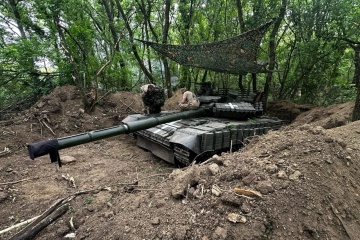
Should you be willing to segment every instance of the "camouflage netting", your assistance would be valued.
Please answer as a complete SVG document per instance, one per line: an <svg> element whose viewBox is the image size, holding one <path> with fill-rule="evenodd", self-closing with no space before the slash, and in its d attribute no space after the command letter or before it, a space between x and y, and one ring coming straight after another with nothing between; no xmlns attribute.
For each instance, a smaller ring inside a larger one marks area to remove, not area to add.
<svg viewBox="0 0 360 240"><path fill-rule="evenodd" d="M186 66L191 66L222 72L238 74L239 73L254 73L267 72L264 64L259 63L256 59L257 53L261 40L265 34L269 26L274 21L271 21L259 27L232 38L216 42L197 45L169 45L139 40L150 46L163 55L180 64Z"/></svg>

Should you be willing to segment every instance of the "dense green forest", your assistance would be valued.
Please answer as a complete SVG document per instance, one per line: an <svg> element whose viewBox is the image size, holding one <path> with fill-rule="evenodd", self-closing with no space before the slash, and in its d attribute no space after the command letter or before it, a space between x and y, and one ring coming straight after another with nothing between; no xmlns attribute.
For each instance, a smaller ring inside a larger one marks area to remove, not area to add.
<svg viewBox="0 0 360 240"><path fill-rule="evenodd" d="M152 82L165 88L170 98L172 89L179 86L193 86L193 82L210 81L215 82L217 86L252 87L255 80L257 89L263 89L267 100L283 100L320 105L326 105L349 100L355 100L353 120L360 120L360 4L358 0L246 0L107 0L2 0L0 7L0 113L26 108L40 97L58 86L69 84L75 85L81 89L85 109L90 113L102 94L122 90L137 91L142 84ZM199 68L182 66L160 55L137 39L161 43L181 45L199 44L218 41L233 37L262 25L272 19L275 19L263 38L257 56L257 60L267 62L268 73L252 74L248 73L234 74L222 73ZM86 95L92 88L97 94L95 100L90 102Z"/></svg>

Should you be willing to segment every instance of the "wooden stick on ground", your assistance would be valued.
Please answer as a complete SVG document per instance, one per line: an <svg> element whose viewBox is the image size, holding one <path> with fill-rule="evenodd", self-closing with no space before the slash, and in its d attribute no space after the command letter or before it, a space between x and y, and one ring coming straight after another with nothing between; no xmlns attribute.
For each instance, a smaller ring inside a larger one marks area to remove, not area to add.
<svg viewBox="0 0 360 240"><path fill-rule="evenodd" d="M19 223L7 228L0 231L0 235L1 234L5 233L14 229L22 226L32 222L38 218L40 216L35 216L37 217L34 217L30 219Z"/></svg>
<svg viewBox="0 0 360 240"><path fill-rule="evenodd" d="M42 124L46 126L55 137L56 135L53 130L52 130L48 124L45 123L47 122L40 120L39 120Z"/></svg>
<svg viewBox="0 0 360 240"><path fill-rule="evenodd" d="M31 239L35 237L38 233L53 222L58 218L64 214L69 208L69 201L71 201L73 197L64 199L61 199L56 202L47 210L26 227L19 232L17 234L10 238L10 240L20 240Z"/></svg>
<svg viewBox="0 0 360 240"><path fill-rule="evenodd" d="M343 220L342 219L337 212L337 211L328 199L328 202L334 215L337 217L343 227L345 231L345 232L349 238L349 239L353 240L351 239L358 239L356 238L352 238L351 233L352 232L348 230L347 226Z"/></svg>
<svg viewBox="0 0 360 240"><path fill-rule="evenodd" d="M3 151L0 151L0 156L3 156L11 152L9 148L5 147Z"/></svg>
<svg viewBox="0 0 360 240"><path fill-rule="evenodd" d="M28 223L31 223L20 231L17 234L10 238L10 240L23 240L30 239L34 238L37 234L53 222L66 213L69 208L69 203L78 196L81 195L91 193L97 193L104 190L109 191L112 189L109 187L102 187L104 188L93 189L77 192L67 198L63 198L59 199L48 209L45 212L38 216L26 221L8 228L0 231L0 234L4 233Z"/></svg>
<svg viewBox="0 0 360 240"><path fill-rule="evenodd" d="M132 104L128 105L124 103L124 102L120 100L121 103L126 106L125 112L127 109L130 109L131 111L136 113L138 111L136 111L129 106Z"/></svg>
<svg viewBox="0 0 360 240"><path fill-rule="evenodd" d="M28 181L40 179L39 175L38 177L37 175L36 177L23 179L15 181L9 182L0 183L0 186L3 185L15 184ZM49 176L44 176L40 178L42 178L50 177L52 175L47 175Z"/></svg>
<svg viewBox="0 0 360 240"><path fill-rule="evenodd" d="M15 181L9 182L0 183L0 185L5 185L14 184L22 182L26 182L27 181L39 179L39 177L35 177L33 178L29 178Z"/></svg>

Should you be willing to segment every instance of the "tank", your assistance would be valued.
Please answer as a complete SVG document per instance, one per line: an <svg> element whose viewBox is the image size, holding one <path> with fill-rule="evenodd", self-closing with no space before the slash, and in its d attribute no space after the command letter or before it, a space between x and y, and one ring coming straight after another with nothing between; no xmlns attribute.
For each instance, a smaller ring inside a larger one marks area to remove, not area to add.
<svg viewBox="0 0 360 240"><path fill-rule="evenodd" d="M214 93L210 84L205 83L200 86L200 90L195 92L199 95L200 104L200 112L195 117L187 118L181 118L182 112L176 111L163 111L158 115L162 117L169 116L174 116L177 120L160 124L132 133L136 140L138 146L151 152L158 157L170 163L182 166L187 166L194 161L199 162L206 160L213 155L226 151L238 150L244 146L249 138L259 135L265 134L270 130L277 130L287 122L276 118L263 115L263 104L261 100L260 92L243 91L223 88ZM130 115L123 120L124 125L140 121L144 121L152 117L139 114Z"/></svg>
<svg viewBox="0 0 360 240"><path fill-rule="evenodd" d="M122 134L132 134L136 139L136 143L139 147L150 151L156 156L170 163L185 167L194 161L199 162L215 154L238 149L244 146L247 140L253 136L265 134L272 129L277 131L285 122L276 118L263 116L263 104L259 99L259 94L248 91L231 90L226 88L218 89L215 93L212 88L208 89L210 85L205 83L200 85L200 90L196 92L201 103L199 109L186 111L163 111L158 114L145 115L137 114L130 115L124 119L120 125L112 127L55 139L28 144L28 150L31 160L49 153L51 162L57 162L61 166L59 150Z"/></svg>

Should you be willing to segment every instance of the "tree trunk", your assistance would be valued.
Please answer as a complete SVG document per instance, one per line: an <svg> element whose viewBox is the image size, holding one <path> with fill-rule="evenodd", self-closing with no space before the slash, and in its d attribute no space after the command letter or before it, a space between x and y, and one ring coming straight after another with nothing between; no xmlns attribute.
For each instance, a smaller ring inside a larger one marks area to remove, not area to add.
<svg viewBox="0 0 360 240"><path fill-rule="evenodd" d="M24 28L22 23L22 19L19 11L17 7L17 3L19 3L14 1L14 0L10 0L8 1L12 9L13 13L15 17L17 26L22 38L25 39L26 39L26 36Z"/></svg>
<svg viewBox="0 0 360 240"><path fill-rule="evenodd" d="M92 90L90 95L88 92L85 85L82 81L81 78L77 65L74 61L75 58L69 48L68 45L62 26L60 24L60 17L58 14L54 14L53 19L59 35L60 40L64 49L72 70L72 77L75 84L80 90L82 100L84 107L85 112L90 114L92 110L92 106L96 100L97 96L97 94L96 96L97 91Z"/></svg>
<svg viewBox="0 0 360 240"><path fill-rule="evenodd" d="M238 79L238 86L241 91L244 91L243 79L245 75L246 77L246 75L239 74Z"/></svg>
<svg viewBox="0 0 360 240"><path fill-rule="evenodd" d="M36 68L35 63L35 59L32 57L28 57L28 59L26 59L26 65L27 71L28 71L31 78L31 84L33 91L33 93L34 97L38 97L40 93L39 88L39 73ZM22 10L18 8L18 5L19 1L12 0L8 0L8 2L11 8L15 18L16 24L20 33L22 39L27 40L28 38L26 35L24 24L24 20L22 16L21 15Z"/></svg>
<svg viewBox="0 0 360 240"><path fill-rule="evenodd" d="M102 0L101 2L104 7L107 17L109 22L108 23L109 29L111 33L113 40L114 46L118 39L118 38L116 30L114 24L114 19L113 14L109 5L109 1L105 0ZM119 52L119 45L116 45L115 51Z"/></svg>
<svg viewBox="0 0 360 240"><path fill-rule="evenodd" d="M152 4L151 0L147 0L146 6L144 0L138 1L140 0L136 0L137 6L138 9L142 12L144 20L144 32L146 41L152 41L159 42L158 37L156 32L153 26L152 25L151 15L152 9ZM146 50L148 56L147 58L147 62L148 68L150 73L153 73L152 67L151 54L151 48L149 45L145 45L145 52ZM150 39L149 31L150 32L152 33L153 40Z"/></svg>
<svg viewBox="0 0 360 240"><path fill-rule="evenodd" d="M355 106L353 110L352 117L352 121L355 121L360 120L360 44L355 44L357 45L353 45L354 53L354 63L355 67L353 81L357 89L357 95L355 103Z"/></svg>
<svg viewBox="0 0 360 240"><path fill-rule="evenodd" d="M245 30L245 25L243 17L243 10L241 0L236 0L237 9L238 15L239 24L240 28L240 32L243 33L247 30Z"/></svg>
<svg viewBox="0 0 360 240"><path fill-rule="evenodd" d="M181 17L181 30L180 30L183 40L183 44L186 45L190 45L191 41L190 40L191 28L193 24L194 6L194 0L180 0L179 3L179 10ZM180 86L185 87L189 89L191 88L191 78L190 67L186 66L181 66L181 73Z"/></svg>
<svg viewBox="0 0 360 240"><path fill-rule="evenodd" d="M269 68L270 72L267 74L264 89L264 96L263 94L265 104L264 109L266 110L267 101L269 94L270 85L272 80L273 73L271 72L273 71L275 67L276 53L275 54L276 48L276 44L275 37L278 31L285 14L287 5L287 1L286 0L282 0L282 4L278 18L275 21L274 26L270 35L269 46Z"/></svg>
<svg viewBox="0 0 360 240"><path fill-rule="evenodd" d="M168 35L170 22L169 18L170 10L171 0L166 0L165 5L165 20L163 32L162 43L164 44L168 43L167 42ZM171 78L171 76L168 62L166 58L167 57L162 57L163 65L164 65L165 77L165 81L167 90L167 94L168 98L172 97Z"/></svg>
<svg viewBox="0 0 360 240"><path fill-rule="evenodd" d="M130 39L129 39L132 45L131 49L141 69L151 83L154 83L155 81L153 76L152 75L145 66L137 50L136 45L132 42L134 41L133 32L129 23L129 21L121 5L119 0L116 0L116 5L125 23L126 28L128 31Z"/></svg>
<svg viewBox="0 0 360 240"><path fill-rule="evenodd" d="M256 73L251 73L252 81L252 91L255 92L257 91L257 77Z"/></svg>
<svg viewBox="0 0 360 240"><path fill-rule="evenodd" d="M246 29L244 20L243 15L244 17L242 4L241 0L236 0L236 4L237 8L238 18L240 29L240 33L242 33L246 32ZM247 73L240 73L238 79L238 86L241 91L244 91L245 89L243 83L243 79L246 78ZM256 80L256 75L255 78Z"/></svg>

